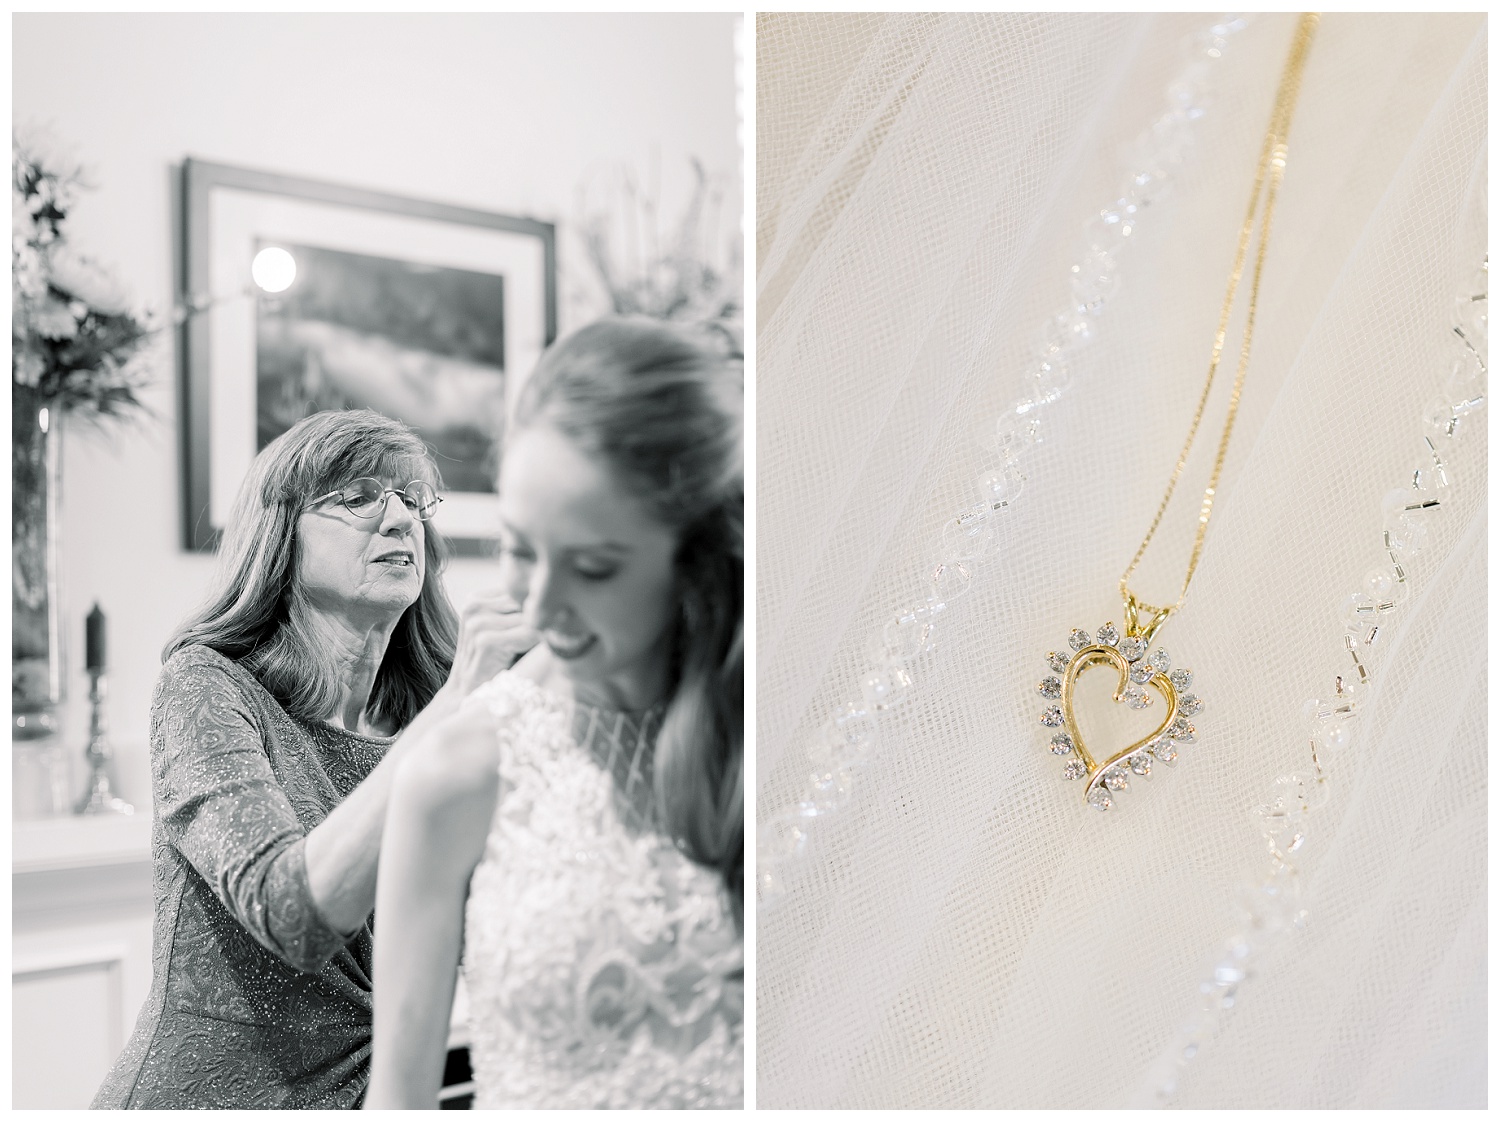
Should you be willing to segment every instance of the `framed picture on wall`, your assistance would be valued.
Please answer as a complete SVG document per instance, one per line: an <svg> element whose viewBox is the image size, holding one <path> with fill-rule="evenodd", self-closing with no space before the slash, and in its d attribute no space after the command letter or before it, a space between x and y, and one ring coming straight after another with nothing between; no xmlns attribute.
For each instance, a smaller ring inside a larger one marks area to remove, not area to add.
<svg viewBox="0 0 1500 1122"><path fill-rule="evenodd" d="M408 423L426 440L443 474L445 499L434 522L461 554L481 555L499 535L494 490L504 412L517 383L557 334L555 227L550 223L190 159L183 163L182 387L187 549L214 550L244 474L256 453L302 417L324 409L369 407Z"/></svg>

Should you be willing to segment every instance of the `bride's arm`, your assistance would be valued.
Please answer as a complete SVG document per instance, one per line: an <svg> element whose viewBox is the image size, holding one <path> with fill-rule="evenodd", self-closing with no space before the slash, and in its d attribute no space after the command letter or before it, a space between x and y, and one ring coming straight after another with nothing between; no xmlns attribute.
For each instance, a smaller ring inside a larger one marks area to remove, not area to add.
<svg viewBox="0 0 1500 1122"><path fill-rule="evenodd" d="M494 718L478 707L443 722L397 769L384 830L375 899L374 972L374 1037L371 1078L363 1105L367 1108L436 1108L443 1070L463 929L464 907L469 879L483 851L498 791L498 750Z"/></svg>

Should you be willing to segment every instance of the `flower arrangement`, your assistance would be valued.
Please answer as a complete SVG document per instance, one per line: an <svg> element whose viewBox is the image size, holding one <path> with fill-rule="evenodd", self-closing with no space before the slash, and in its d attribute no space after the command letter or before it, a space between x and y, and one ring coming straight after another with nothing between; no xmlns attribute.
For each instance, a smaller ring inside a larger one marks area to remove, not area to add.
<svg viewBox="0 0 1500 1122"><path fill-rule="evenodd" d="M639 314L720 331L738 352L743 320L741 231L738 212L724 213L724 184L712 178L697 159L692 160L694 189L681 218L670 232L662 232L656 191L643 189L629 169L617 168L598 173L579 191L578 224L587 257L607 292L613 313Z"/></svg>
<svg viewBox="0 0 1500 1122"><path fill-rule="evenodd" d="M17 739L39 738L56 730L54 710L61 700L63 681L57 584L56 506L59 500L59 423L65 414L98 424L149 414L138 393L147 380L146 345L156 333L155 325L133 311L127 290L111 272L77 250L64 233L67 216L85 183L81 168L39 133L13 134L12 223L13 306L12 323L12 692L13 736Z"/></svg>
<svg viewBox="0 0 1500 1122"><path fill-rule="evenodd" d="M12 347L13 391L41 406L95 420L139 415L147 410L137 394L146 382L145 347L157 329L145 316L134 313L126 287L107 269L68 242L64 228L69 211L85 184L80 166L54 149L40 134L13 136L12 229L13 292Z"/></svg>

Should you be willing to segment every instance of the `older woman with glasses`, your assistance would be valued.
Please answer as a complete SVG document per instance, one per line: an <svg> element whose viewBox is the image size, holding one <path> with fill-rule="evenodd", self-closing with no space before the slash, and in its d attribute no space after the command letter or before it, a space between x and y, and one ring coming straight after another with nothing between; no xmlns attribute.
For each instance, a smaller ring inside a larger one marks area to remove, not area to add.
<svg viewBox="0 0 1500 1122"><path fill-rule="evenodd" d="M372 917L380 839L394 770L413 743L534 642L516 603L502 594L480 598L458 621L437 578L446 550L427 522L438 508L438 473L422 441L405 426L367 410L307 417L265 448L253 463L229 519L212 594L169 640L152 710L155 896L152 987L133 1034L95 1098L94 1107L355 1107L368 1081L372 1017Z"/></svg>

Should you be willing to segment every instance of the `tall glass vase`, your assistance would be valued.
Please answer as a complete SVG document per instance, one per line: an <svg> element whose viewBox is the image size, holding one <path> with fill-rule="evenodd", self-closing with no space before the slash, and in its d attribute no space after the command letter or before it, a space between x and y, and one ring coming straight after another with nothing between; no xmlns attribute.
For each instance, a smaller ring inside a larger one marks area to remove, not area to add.
<svg viewBox="0 0 1500 1122"><path fill-rule="evenodd" d="M44 405L35 388L13 384L13 439L12 676L13 814L20 819L57 813L67 793L57 746L63 687L63 658L58 587L58 504L60 496L60 437L58 412Z"/></svg>

